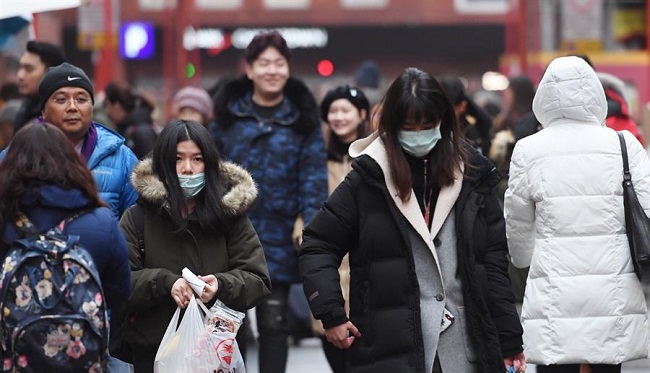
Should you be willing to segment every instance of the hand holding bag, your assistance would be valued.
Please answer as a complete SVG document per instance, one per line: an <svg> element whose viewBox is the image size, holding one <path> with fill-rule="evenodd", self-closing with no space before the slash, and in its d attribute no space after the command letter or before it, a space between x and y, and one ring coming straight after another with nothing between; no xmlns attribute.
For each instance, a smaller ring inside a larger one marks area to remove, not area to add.
<svg viewBox="0 0 650 373"><path fill-rule="evenodd" d="M210 338L210 333L205 326L205 319L201 310L209 315L207 308L199 301L192 297L179 326L180 308L176 310L168 326L160 344L154 362L154 373L176 373L180 372L209 373L217 371L220 367L220 362L216 353L217 347Z"/></svg>
<svg viewBox="0 0 650 373"><path fill-rule="evenodd" d="M617 132L620 143L624 170L623 189L625 220L626 233L628 238L631 256L635 272L640 281L644 283L650 283L650 221L639 202L633 186L632 179L629 169L627 150L624 137L621 132Z"/></svg>

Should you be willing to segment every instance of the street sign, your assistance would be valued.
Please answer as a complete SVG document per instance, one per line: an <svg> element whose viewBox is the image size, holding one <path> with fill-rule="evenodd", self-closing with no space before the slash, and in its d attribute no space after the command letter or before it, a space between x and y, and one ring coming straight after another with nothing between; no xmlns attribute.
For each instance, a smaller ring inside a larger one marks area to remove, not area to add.
<svg viewBox="0 0 650 373"><path fill-rule="evenodd" d="M566 51L582 53L591 52L602 50L603 29L604 25L603 18L603 0L566 0L561 2L562 8L562 19L561 46L562 50Z"/></svg>
<svg viewBox="0 0 650 373"><path fill-rule="evenodd" d="M105 13L106 1L110 1L111 11L111 39L113 47L117 47L118 43L117 33L119 22L119 0L86 0L84 4L78 8L78 32L77 45L79 49L95 51L103 48L106 37L105 32Z"/></svg>

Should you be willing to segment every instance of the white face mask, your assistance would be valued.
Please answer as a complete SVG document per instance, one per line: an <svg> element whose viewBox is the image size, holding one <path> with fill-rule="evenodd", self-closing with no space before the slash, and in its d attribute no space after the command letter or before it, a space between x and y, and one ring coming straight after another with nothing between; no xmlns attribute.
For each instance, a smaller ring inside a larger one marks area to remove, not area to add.
<svg viewBox="0 0 650 373"><path fill-rule="evenodd" d="M184 195L187 199L194 197L204 188L205 184L205 173L200 173L195 175L184 175L178 174L179 183L183 191Z"/></svg>
<svg viewBox="0 0 650 373"><path fill-rule="evenodd" d="M430 129L417 131L404 131L402 130L398 131L398 139L401 146L407 153L418 158L423 157L430 152L441 138L440 125Z"/></svg>

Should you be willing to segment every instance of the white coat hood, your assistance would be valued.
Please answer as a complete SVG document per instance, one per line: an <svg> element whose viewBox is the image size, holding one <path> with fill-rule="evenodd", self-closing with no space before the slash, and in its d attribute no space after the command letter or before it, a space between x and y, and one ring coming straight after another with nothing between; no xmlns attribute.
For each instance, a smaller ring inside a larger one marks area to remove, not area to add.
<svg viewBox="0 0 650 373"><path fill-rule="evenodd" d="M583 59L574 56L557 58L550 63L537 89L533 102L533 113L545 129L554 124L569 121L574 123L579 122L604 125L607 111L606 97L601 83L595 72ZM577 80L581 84L576 84Z"/></svg>

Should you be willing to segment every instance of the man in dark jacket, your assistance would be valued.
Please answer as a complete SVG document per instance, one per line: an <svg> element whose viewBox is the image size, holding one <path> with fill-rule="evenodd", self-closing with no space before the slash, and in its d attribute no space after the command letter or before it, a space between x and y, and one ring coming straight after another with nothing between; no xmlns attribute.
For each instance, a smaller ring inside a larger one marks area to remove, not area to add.
<svg viewBox="0 0 650 373"><path fill-rule="evenodd" d="M19 91L25 97L22 104L16 115L14 133L28 123L32 122L40 116L41 112L39 105L39 94L38 90L40 81L48 67L59 65L66 61L65 55L59 46L45 42L33 41L27 43L27 50L21 57L19 61L19 68L17 76Z"/></svg>
<svg viewBox="0 0 650 373"><path fill-rule="evenodd" d="M301 213L305 222L309 221L327 197L326 155L315 100L303 83L288 76L290 51L285 41L277 31L257 35L245 50L246 75L223 84L215 96L215 123L210 127L225 157L244 166L252 175L259 187L260 194L256 203L249 212L250 220L257 231L263 246L273 286L271 296L256 309L260 348L259 363L261 373L285 371L288 352L286 323L287 301L291 284L300 282L297 265L297 253L292 240L293 225Z"/></svg>

